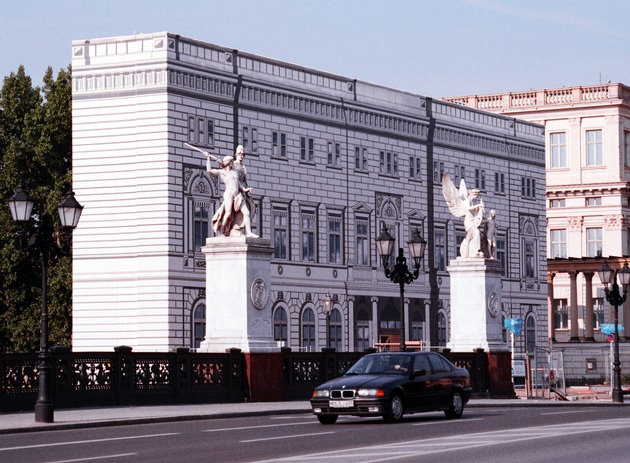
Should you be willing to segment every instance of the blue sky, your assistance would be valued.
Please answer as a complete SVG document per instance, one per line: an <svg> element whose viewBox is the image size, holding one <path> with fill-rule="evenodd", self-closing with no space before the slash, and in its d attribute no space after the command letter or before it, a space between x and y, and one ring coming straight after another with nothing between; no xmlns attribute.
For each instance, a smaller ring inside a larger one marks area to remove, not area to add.
<svg viewBox="0 0 630 463"><path fill-rule="evenodd" d="M628 0L310 0L108 0L104 1L34 0L6 0L1 8L0 47L0 77L5 78L22 64L38 86L48 65L56 71L70 65L72 40L165 31L373 83L434 97L455 96L595 84L609 81L630 84L630 29L627 24L630 8Z"/></svg>

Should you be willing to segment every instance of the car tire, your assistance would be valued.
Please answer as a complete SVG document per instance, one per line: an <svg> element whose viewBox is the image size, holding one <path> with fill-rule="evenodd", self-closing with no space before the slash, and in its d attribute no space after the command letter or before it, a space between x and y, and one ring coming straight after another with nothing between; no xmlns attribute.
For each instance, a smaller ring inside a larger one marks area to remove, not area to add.
<svg viewBox="0 0 630 463"><path fill-rule="evenodd" d="M460 418L462 416L464 408L464 402L462 394L460 391L454 391L451 397L450 404L448 409L444 410L445 415L449 418L454 419Z"/></svg>
<svg viewBox="0 0 630 463"><path fill-rule="evenodd" d="M317 417L320 423L324 425L330 425L335 424L336 420L337 422L338 415L317 415Z"/></svg>
<svg viewBox="0 0 630 463"><path fill-rule="evenodd" d="M401 420L403 416L404 412L404 405L402 397L398 394L393 394L390 400L388 411L383 416L384 420L388 422L397 422Z"/></svg>

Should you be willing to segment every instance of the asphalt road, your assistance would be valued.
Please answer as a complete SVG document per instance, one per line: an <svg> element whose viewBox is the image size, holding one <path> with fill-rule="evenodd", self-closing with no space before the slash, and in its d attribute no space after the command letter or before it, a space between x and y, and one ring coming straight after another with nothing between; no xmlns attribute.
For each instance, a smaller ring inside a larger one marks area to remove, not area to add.
<svg viewBox="0 0 630 463"><path fill-rule="evenodd" d="M441 412L408 416L399 424L388 424L379 419L340 418L336 425L322 425L310 414L261 416L82 429L48 431L0 435L0 461L13 463L110 462L230 462L339 462L343 463L464 461L468 463L517 462L579 462L630 462L630 415L627 407L595 407L581 406L572 408L524 407L470 408L460 420L447 420Z"/></svg>

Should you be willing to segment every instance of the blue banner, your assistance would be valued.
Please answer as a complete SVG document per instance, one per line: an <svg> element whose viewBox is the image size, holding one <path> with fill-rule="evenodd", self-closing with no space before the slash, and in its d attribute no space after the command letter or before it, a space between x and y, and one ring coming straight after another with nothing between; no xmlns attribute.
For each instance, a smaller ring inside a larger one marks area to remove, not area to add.
<svg viewBox="0 0 630 463"><path fill-rule="evenodd" d="M615 331L615 324L600 324L600 328L603 333L607 335L614 335ZM618 324L618 331L620 332L624 331L624 329L623 325Z"/></svg>

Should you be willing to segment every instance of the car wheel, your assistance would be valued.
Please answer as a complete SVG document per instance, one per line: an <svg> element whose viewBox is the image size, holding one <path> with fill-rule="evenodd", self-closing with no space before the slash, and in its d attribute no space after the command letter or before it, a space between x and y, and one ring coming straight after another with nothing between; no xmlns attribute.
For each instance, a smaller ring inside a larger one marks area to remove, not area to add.
<svg viewBox="0 0 630 463"><path fill-rule="evenodd" d="M463 413L464 407L463 395L459 391L455 391L452 396L449 408L444 411L446 416L453 419L461 417Z"/></svg>
<svg viewBox="0 0 630 463"><path fill-rule="evenodd" d="M317 417L320 423L326 425L331 425L335 423L337 421L338 415L317 415Z"/></svg>
<svg viewBox="0 0 630 463"><path fill-rule="evenodd" d="M389 408L388 412L384 414L383 418L389 422L397 422L401 420L403 416L404 412L404 406L402 398L398 394L394 394L390 399Z"/></svg>

